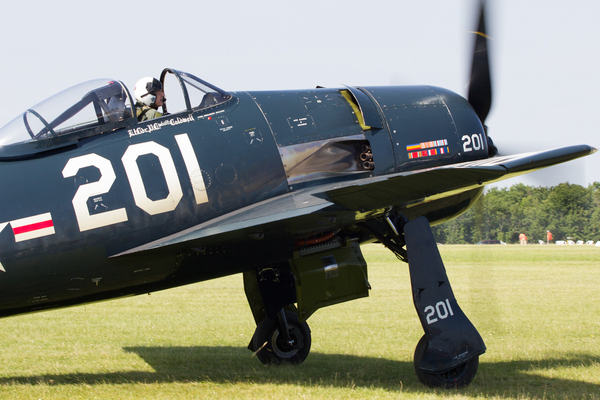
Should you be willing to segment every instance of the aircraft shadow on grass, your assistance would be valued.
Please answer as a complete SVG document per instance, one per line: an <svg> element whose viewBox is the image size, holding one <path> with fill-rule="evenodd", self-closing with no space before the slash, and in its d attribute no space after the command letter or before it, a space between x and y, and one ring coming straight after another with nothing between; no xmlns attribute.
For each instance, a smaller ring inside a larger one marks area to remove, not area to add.
<svg viewBox="0 0 600 400"><path fill-rule="evenodd" d="M307 363L299 366L287 366L281 367L265 366L250 358L249 350L237 347L126 347L123 351L136 354L156 371L119 371L103 373L78 373L57 375L0 377L0 385L38 385L42 384L57 385L135 384L188 382L243 383L270 383L330 387L374 387L392 391L415 392L427 391L414 376L413 361L401 361L378 358L312 352ZM555 396L600 392L600 385L586 382L541 376L537 371L564 368L591 367L600 363L600 357L586 354L572 354L567 357L558 359L522 360L492 363L480 362L480 374L470 387L459 390L464 394L479 396L513 397L525 394L532 397Z"/></svg>

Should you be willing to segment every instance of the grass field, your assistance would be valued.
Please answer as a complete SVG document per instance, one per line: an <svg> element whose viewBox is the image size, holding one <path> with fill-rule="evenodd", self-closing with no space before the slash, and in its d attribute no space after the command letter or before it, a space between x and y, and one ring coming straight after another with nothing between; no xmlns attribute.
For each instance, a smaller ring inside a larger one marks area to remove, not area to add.
<svg viewBox="0 0 600 400"><path fill-rule="evenodd" d="M480 359L479 371L473 383L465 389L448 391L428 389L420 384L412 368L413 350L423 332L412 304L408 268L379 244L364 247L372 288L371 297L319 310L309 321L312 331L312 351L305 363L295 367L264 367L246 348L255 326L245 299L240 275L144 296L0 320L0 399L199 399L203 398L312 399L390 399L485 398L508 399L600 399L600 248L588 246L439 246L457 299L485 340L488 350Z"/></svg>

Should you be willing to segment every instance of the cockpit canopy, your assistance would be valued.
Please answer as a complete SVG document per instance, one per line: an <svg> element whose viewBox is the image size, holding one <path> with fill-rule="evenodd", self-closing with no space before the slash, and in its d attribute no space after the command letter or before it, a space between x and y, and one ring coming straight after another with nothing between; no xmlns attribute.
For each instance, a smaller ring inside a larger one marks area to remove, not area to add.
<svg viewBox="0 0 600 400"><path fill-rule="evenodd" d="M108 79L96 79L69 88L28 109L0 130L0 145L4 146L29 141L36 141L102 126L108 130L117 128L129 118L133 118L133 112L130 105L132 101L129 93L124 85L120 82Z"/></svg>
<svg viewBox="0 0 600 400"><path fill-rule="evenodd" d="M138 124L135 114L135 102L126 86L120 81L109 79L96 79L69 88L28 109L9 123L0 129L0 158L24 156L72 144L82 138L111 132ZM164 69L160 77L165 93L169 98L169 107L173 114L184 112L193 112L223 103L232 98L230 94L190 74L172 69ZM167 113L165 104L163 114Z"/></svg>

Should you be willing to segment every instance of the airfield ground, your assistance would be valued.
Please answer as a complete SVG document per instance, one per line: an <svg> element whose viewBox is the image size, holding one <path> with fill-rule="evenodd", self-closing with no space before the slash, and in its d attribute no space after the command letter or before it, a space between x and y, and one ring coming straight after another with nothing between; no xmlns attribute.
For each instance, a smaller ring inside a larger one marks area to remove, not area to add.
<svg viewBox="0 0 600 400"><path fill-rule="evenodd" d="M600 247L588 246L439 246L457 299L485 340L488 350L480 359L479 372L470 387L456 391L433 390L420 385L412 369L413 350L423 331L413 309L408 268L380 245L369 245L363 250L369 264L369 279L373 289L370 297L320 310L309 321L312 331L312 352L301 367L264 367L246 348L255 326L245 299L240 275L143 296L61 310L4 319L0 321L0 399L200 399L204 398L283 399L389 399L487 398L500 399L600 399Z"/></svg>

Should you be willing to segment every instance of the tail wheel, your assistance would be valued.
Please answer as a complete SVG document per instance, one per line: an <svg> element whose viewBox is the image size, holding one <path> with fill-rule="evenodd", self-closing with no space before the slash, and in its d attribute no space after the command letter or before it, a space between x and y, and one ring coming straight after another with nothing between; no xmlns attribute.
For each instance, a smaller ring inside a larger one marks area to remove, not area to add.
<svg viewBox="0 0 600 400"><path fill-rule="evenodd" d="M414 357L414 368L418 378L425 385L430 387L453 388L459 388L469 385L474 378L477 372L480 357L476 357L448 371L441 374L429 373L424 371L419 368L420 363L428 346L428 341L424 335L419 341L416 347Z"/></svg>
<svg viewBox="0 0 600 400"><path fill-rule="evenodd" d="M291 341L287 342L279 330L279 324L277 318L272 319L265 317L257 326L253 339L253 348L257 349L256 354L259 360L264 364L271 364L275 365L288 364L301 364L309 354L311 345L311 334L307 322L299 322L297 314L289 311L285 311L285 315L290 329L289 334Z"/></svg>

